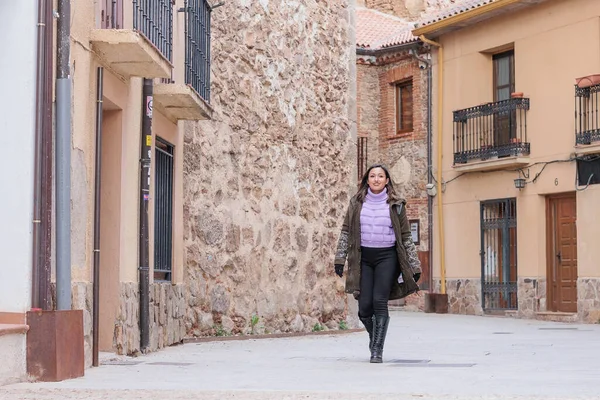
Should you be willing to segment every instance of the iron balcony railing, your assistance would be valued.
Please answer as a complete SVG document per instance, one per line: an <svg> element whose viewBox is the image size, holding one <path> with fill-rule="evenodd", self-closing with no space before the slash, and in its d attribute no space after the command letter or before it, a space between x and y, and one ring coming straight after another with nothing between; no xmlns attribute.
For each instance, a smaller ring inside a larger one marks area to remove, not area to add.
<svg viewBox="0 0 600 400"><path fill-rule="evenodd" d="M600 141L600 116L599 112L600 92L600 83L587 86L588 80L583 80L580 84L575 86L575 123L576 145L585 145Z"/></svg>
<svg viewBox="0 0 600 400"><path fill-rule="evenodd" d="M530 144L527 140L527 124L526 113L529 109L529 99L520 97L501 101L484 104L453 112L454 131L453 136L454 164L462 164L477 160L485 160L513 156L528 155L530 151Z"/></svg>
<svg viewBox="0 0 600 400"><path fill-rule="evenodd" d="M173 41L173 14L174 0L133 0L133 25L134 29L140 32L170 61L172 61Z"/></svg>
<svg viewBox="0 0 600 400"><path fill-rule="evenodd" d="M123 4L124 0L101 0L101 17L100 15L102 29L123 29Z"/></svg>
<svg viewBox="0 0 600 400"><path fill-rule="evenodd" d="M185 54L185 83L191 86L206 102L210 102L210 85L211 29L211 7L207 0L186 0L184 9L186 13L185 33L186 37Z"/></svg>

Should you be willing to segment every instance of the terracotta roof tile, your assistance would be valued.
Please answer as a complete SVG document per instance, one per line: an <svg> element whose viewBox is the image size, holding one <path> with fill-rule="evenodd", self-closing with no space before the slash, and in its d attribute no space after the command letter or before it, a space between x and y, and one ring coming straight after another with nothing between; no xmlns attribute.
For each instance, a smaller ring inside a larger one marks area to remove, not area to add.
<svg viewBox="0 0 600 400"><path fill-rule="evenodd" d="M400 18L374 10L361 7L357 7L356 12L356 46L361 48L376 49L386 48L392 46L415 42L419 39L415 37L411 34L412 24Z"/></svg>
<svg viewBox="0 0 600 400"><path fill-rule="evenodd" d="M468 11L494 2L498 0L455 0L453 5L451 5L441 10L429 14L424 16L417 26L422 27Z"/></svg>

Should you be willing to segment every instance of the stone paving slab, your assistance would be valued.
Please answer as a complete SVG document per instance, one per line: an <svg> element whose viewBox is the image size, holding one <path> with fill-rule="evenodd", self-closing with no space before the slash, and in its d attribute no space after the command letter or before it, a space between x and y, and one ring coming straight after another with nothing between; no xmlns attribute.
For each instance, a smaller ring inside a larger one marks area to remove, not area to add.
<svg viewBox="0 0 600 400"><path fill-rule="evenodd" d="M134 358L122 357L104 358L106 365L86 370L86 377L57 383L23 383L0 388L0 399L131 399L135 398L204 399L400 399L501 400L550 399L600 399L600 325L569 324L508 318L393 312L384 354L384 365L368 363L367 335L364 331L345 335L325 335L272 339L194 343L171 347L158 352Z"/></svg>
<svg viewBox="0 0 600 400"><path fill-rule="evenodd" d="M506 396L498 395L456 396L451 394L435 395L386 393L370 394L365 393L351 394L344 392L323 393L319 392L249 392L245 391L233 392L215 392L146 390L89 390L67 389L32 389L26 390L8 389L4 391L0 390L0 400L48 400L71 399L110 400L131 400L135 399L146 400L184 400L188 399L193 400L304 400L308 399L313 400L438 400L442 399L447 400L564 400L564 397L531 396ZM588 397L576 397L582 400L597 400L599 396L590 396Z"/></svg>

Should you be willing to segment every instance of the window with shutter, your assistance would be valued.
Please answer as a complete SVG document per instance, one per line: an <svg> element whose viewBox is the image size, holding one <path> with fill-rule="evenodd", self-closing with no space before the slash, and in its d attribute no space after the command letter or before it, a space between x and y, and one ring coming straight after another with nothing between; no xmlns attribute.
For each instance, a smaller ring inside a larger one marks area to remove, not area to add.
<svg viewBox="0 0 600 400"><path fill-rule="evenodd" d="M412 80L396 84L396 130L398 134L412 132L413 128L413 97L412 88L413 90Z"/></svg>

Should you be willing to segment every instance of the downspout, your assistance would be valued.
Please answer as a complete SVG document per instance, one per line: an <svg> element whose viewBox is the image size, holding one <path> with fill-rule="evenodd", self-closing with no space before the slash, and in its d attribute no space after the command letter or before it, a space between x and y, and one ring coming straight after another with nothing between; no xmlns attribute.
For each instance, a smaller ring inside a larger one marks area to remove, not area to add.
<svg viewBox="0 0 600 400"><path fill-rule="evenodd" d="M71 104L70 49L70 0L58 0L57 46L56 112L56 148L55 153L56 183L56 276L57 310L71 310L71 224L71 179L70 175L71 161Z"/></svg>
<svg viewBox="0 0 600 400"><path fill-rule="evenodd" d="M94 214L94 243L93 266L93 344L92 365L96 368L99 364L99 294L100 290L99 286L100 282L100 242L101 180L102 131L103 111L103 67L97 67L97 88L96 111L96 143L95 166Z"/></svg>
<svg viewBox="0 0 600 400"><path fill-rule="evenodd" d="M443 142L442 143L443 122L443 47L438 43L427 38L423 35L418 37L423 42L438 48L438 75L437 130L437 168L436 175L438 218L437 217L438 227L438 233L440 257L440 266L441 294L446 294L446 281L445 258L444 230L443 217L442 186L442 164Z"/></svg>
<svg viewBox="0 0 600 400"><path fill-rule="evenodd" d="M149 345L149 248L148 205L150 192L152 133L152 115L153 83L152 79L143 79L142 114L141 150L140 161L140 207L139 264L140 317L139 323L140 327L140 351L145 352Z"/></svg>

